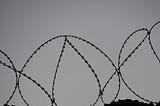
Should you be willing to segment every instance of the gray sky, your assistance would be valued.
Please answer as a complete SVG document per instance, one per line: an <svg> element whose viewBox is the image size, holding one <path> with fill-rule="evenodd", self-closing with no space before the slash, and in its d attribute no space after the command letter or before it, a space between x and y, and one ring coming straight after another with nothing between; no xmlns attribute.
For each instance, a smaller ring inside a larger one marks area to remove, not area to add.
<svg viewBox="0 0 160 106"><path fill-rule="evenodd" d="M79 36L92 42L100 48L111 58L115 65L117 65L118 55L120 48L122 44L129 34L138 29L144 27L150 29L155 22L160 21L160 0L89 0L0 0L0 49L6 52L12 59L17 69L21 69L27 59L36 48L49 39L58 35L69 34ZM67 44L64 53L60 66L56 83L55 92L56 101L59 106L88 106L94 102L98 94L98 87L95 79L93 75L81 58L75 53L71 47ZM160 101L160 96L159 92L160 86L158 84L160 72L159 71L160 68L158 62L152 52L147 40L146 40L140 48L121 69L124 78L130 87L144 98L155 101ZM52 81L59 55L63 42L63 38L59 38L46 46L32 59L23 72L25 73L38 81L47 90L51 93ZM107 80L114 71L114 69L106 59L93 48L80 41L71 38L69 39L87 59L96 72L103 87ZM20 84L24 97L31 106L49 106L50 102L46 95L28 79L21 77ZM13 72L1 65L0 68L0 105L4 104L11 94L15 85L15 76ZM123 61L143 38L145 36L145 32L137 32L133 38L129 40L122 54L122 59ZM118 83L116 75L111 81L109 85L105 90L104 97L105 102L109 103L115 95ZM153 31L151 38L156 51L160 56L160 42L159 44L160 36L160 25L157 25ZM138 99L122 84L121 90L118 99L124 99L128 98L133 99ZM25 105L19 95L18 91L17 91L10 103L19 106ZM0 55L0 59L7 63L9 63L3 55ZM97 104L103 105L100 100Z"/></svg>

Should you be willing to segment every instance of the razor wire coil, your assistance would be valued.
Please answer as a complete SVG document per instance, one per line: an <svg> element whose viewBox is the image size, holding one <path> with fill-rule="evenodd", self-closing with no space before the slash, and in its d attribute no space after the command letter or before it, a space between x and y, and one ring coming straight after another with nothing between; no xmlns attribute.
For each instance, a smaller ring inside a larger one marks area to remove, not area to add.
<svg viewBox="0 0 160 106"><path fill-rule="evenodd" d="M43 43L34 51L33 52L26 61L23 66L22 69L18 70L15 66L12 60L4 51L0 50L0 54L1 54L5 57L6 57L10 64L10 65L0 60L0 64L12 70L15 74L16 84L11 95L4 105L5 106L10 102L17 89L24 103L28 106L30 106L29 104L24 97L20 87L19 81L21 77L22 76L28 79L41 89L45 94L51 102L51 106L56 105L54 106L59 106L57 102L56 101L55 94L55 90L54 92L56 80L58 70L60 66L65 49L67 44L78 54L85 64L86 64L93 74L96 80L98 85L97 85L99 89L99 93L97 98L93 104L91 104L91 106L95 106L99 99L105 104L105 103L103 99L103 93L105 90L105 89L110 82L110 81L116 74L118 77L118 88L116 93L112 101L115 101L117 98L119 94L121 86L122 81L128 89L136 96L142 100L151 103L158 104L158 102L152 101L145 98L135 92L127 83L123 77L122 72L121 74L121 69L127 61L131 58L144 42L148 39L150 47L154 55L160 64L160 59L157 54L152 43L151 37L152 31L156 25L160 24L160 21L159 21L153 25L150 29L144 28L139 29L130 34L125 40L122 45L119 52L118 61L118 65L116 66L115 64L109 56L103 51L94 44L87 40L77 36L73 35L60 35L52 38ZM60 39L58 38L64 38L63 46L62 47L58 60L53 78L52 87L52 92L51 94L40 84L35 80L26 74L25 75L24 71L28 64L37 53L39 51L48 44L55 41L56 39ZM103 55L106 60L110 62L110 63L114 69L114 71L107 81L106 82L104 86L102 86L98 77L93 67L92 66L82 53L77 49L75 45L74 46L70 40L70 38L79 40L96 49L99 53ZM146 32L146 34L139 44L135 47L127 57L121 62L121 59L124 47L125 47L129 39L134 36L135 33L139 32L142 31Z"/></svg>

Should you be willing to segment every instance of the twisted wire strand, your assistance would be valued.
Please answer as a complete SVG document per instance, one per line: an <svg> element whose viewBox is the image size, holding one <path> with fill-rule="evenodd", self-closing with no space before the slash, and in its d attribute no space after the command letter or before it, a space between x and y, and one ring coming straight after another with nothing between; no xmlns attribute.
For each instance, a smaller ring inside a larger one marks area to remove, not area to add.
<svg viewBox="0 0 160 106"><path fill-rule="evenodd" d="M18 73L22 75L26 78L33 82L35 84L47 95L51 102L52 100L51 95L43 88L45 87L43 87L35 80L26 74L13 68L9 65L8 65L0 60L0 64L7 67L12 70L17 72Z"/></svg>
<svg viewBox="0 0 160 106"><path fill-rule="evenodd" d="M18 70L15 68L15 66L13 62L11 59L4 51L0 50L0 53L6 57L7 57L7 60L9 60L10 63L12 66L10 66L11 67L15 69L14 71L15 72L16 82L14 89L12 92L11 96L9 98L6 102L5 104L8 104L10 102L14 95L16 91L17 88L17 85L19 87L18 75L17 72L15 70ZM21 91L20 88L18 88L19 94L20 94L20 96L23 101L27 105L29 104L26 102L26 100L23 98L23 95L21 94ZM6 63L5 63L6 64ZM8 66L9 66L9 65Z"/></svg>
<svg viewBox="0 0 160 106"><path fill-rule="evenodd" d="M54 37L45 42L38 47L29 57L23 66L21 70L22 73L23 71L26 67L27 65L31 60L34 56L35 55L36 55L38 51L40 51L42 47L43 47L52 41L53 41L58 38L65 37L70 37L75 38L82 41L87 42L85 43L89 44L99 51L101 52L99 53L101 53L110 61L112 65L115 69L116 70L117 70L116 67L113 62L109 57L110 56L108 56L100 49L92 43L88 41L77 36L71 35L61 35ZM103 92L100 93L100 95L101 97L103 93L106 86L103 87ZM21 76L21 73L18 78L18 83ZM21 91L19 90L20 94L21 95L22 95ZM29 106L28 102L27 104L26 102L27 106ZM106 82L110 83L109 82L110 80ZM18 85L19 89L21 88L19 86ZM22 100L27 101L25 99ZM101 98L103 102L103 100L102 98L104 97ZM119 87L120 89L120 84ZM22 98L24 98L23 96ZM53 103L53 100L52 101Z"/></svg>
<svg viewBox="0 0 160 106"><path fill-rule="evenodd" d="M149 31L150 33L149 34L148 41L149 39L149 44L151 48L151 49L153 52L153 53L156 57L159 63L160 63L160 59L157 54L153 46L151 39L151 32L155 26L156 27L159 23L160 25L160 21L159 21L153 25Z"/></svg>
<svg viewBox="0 0 160 106"><path fill-rule="evenodd" d="M120 74L121 78L126 87L136 96L142 100L150 103L158 104L158 102L155 102L147 99L143 97L138 94L128 86L128 85L124 79L121 73Z"/></svg>
<svg viewBox="0 0 160 106"><path fill-rule="evenodd" d="M105 84L102 90L102 91L102 95L103 93L105 89L109 83L112 78L113 80L113 78L117 72L118 79L118 83L119 81L118 85L118 89L115 96L114 95L114 99L110 102L114 102L117 98L119 94L121 86L121 82L119 74L120 73L116 71L118 70L116 70L110 77ZM105 101L104 103L103 95L101 97L102 102L105 104L107 103Z"/></svg>
<svg viewBox="0 0 160 106"><path fill-rule="evenodd" d="M115 65L113 61L109 58L109 56L100 49L97 46L90 42L84 39L77 36L71 35L60 35L52 38L48 40L39 46L29 57L19 72L15 67L14 64L11 59L6 53L1 50L0 51L1 54L4 55L11 64L12 65L9 65L4 62L3 63L0 59L0 64L10 69L15 72L16 82L16 84L11 96L10 95L9 100L7 100L6 104L10 102L10 101L13 97L15 93L17 88L22 99L25 103L28 106L29 106L22 94L20 87L19 82L21 75L25 77L34 83L38 87L47 95L51 102L51 106L54 104L57 106L58 106L55 100L55 96L54 92L56 80L58 69L60 65L61 60L63 56L64 50L67 42L69 44L71 48L75 51L88 66L91 70L95 77L98 85L99 91L98 97L94 103L93 102L93 106L97 103L100 98L101 98L101 101L105 104L103 97L103 93L105 89L111 80L112 78L113 80L114 75L117 75L118 77L118 89L114 98L113 101L118 97L120 91L121 85L121 80L125 85L134 95L143 100L147 102L151 102L157 104L157 102L152 101L145 98L136 93L125 81L121 72L121 66L122 68L125 64L139 48L148 37L150 47L157 59L160 64L160 60L153 46L151 39L151 32L155 26L159 24L160 22L159 20L158 22L153 25L149 31L147 28L145 28L139 29L130 34L125 40L120 49L119 55L118 58L118 66ZM54 75L52 87L52 94L50 95L45 88L41 86L37 81L33 79L29 76L24 73L23 72L27 65L37 53L37 52L41 50L41 48L45 46L49 43L59 38L64 38L64 42L59 56L56 68ZM106 82L104 86L102 87L99 79L95 71L89 63L88 61L79 51L69 40L68 38L72 38L77 39L86 43L93 47L97 50L102 54L103 54L105 58L109 61L114 68L114 72L113 73ZM140 31L146 31L147 33L140 43L136 46L126 58L121 62L121 56L124 48L128 41L135 33L136 33ZM19 73L19 77L18 75Z"/></svg>
<svg viewBox="0 0 160 106"><path fill-rule="evenodd" d="M121 84L120 81L120 76L118 74L117 68L113 61L109 58L109 56L95 45L92 43L84 39L77 36L71 35L66 36L69 37L75 38L84 42L90 45L100 52L100 53L104 55L105 58L107 58L107 61L108 59L111 64L115 69L115 71L111 76L106 82L103 88L102 89L101 93L102 93L101 97L101 101L105 104L107 103L104 102L103 95L104 89L105 89L112 78L117 72L118 80L118 89L116 93L116 95L112 101L116 101L115 100L117 97L119 93Z"/></svg>
<svg viewBox="0 0 160 106"><path fill-rule="evenodd" d="M71 47L71 49L72 47L74 51L80 56L83 61L84 59L84 61L88 66L89 70L90 68L95 77L97 81L99 89L99 94L98 98L95 103L94 102L92 106L94 106L97 102L99 98L101 95L101 84L99 79L96 73L95 72L95 71L89 63L85 58L78 50L67 38L67 42Z"/></svg>
<svg viewBox="0 0 160 106"><path fill-rule="evenodd" d="M30 106L28 102L26 100L22 94L22 92L20 88L19 82L19 78L18 77L17 86L15 88L16 90L18 86L18 88L19 94L24 103L28 106ZM13 92L13 96L15 93L16 92Z"/></svg>
<svg viewBox="0 0 160 106"><path fill-rule="evenodd" d="M149 32L148 31L148 29L144 28L140 29L139 29L130 34L125 40L121 47L118 58L118 66L120 66L120 62L122 53L124 48L128 41L132 36L138 32L143 31ZM137 47L135 51L134 49L134 52L129 55L133 55L133 53L139 48ZM141 42L146 38L147 35L148 37L148 34L146 34L146 35L142 41ZM131 56L127 57L128 58ZM122 63L124 64L123 61ZM127 59L126 60L127 62Z"/></svg>
<svg viewBox="0 0 160 106"><path fill-rule="evenodd" d="M15 69L16 69L14 64L12 60L6 53L1 50L0 49L0 53L6 57L7 59L7 61L8 59L11 65L10 67L14 68ZM13 97L14 94L16 90L16 86L15 86L13 91L12 92L11 96L9 98L6 102L5 104L8 104ZM17 73L18 72L14 71L16 80L16 84L17 82Z"/></svg>
<svg viewBox="0 0 160 106"><path fill-rule="evenodd" d="M154 102L150 100L146 99L138 94L132 89L131 89L124 79L120 70L120 69L125 63L126 62L127 62L130 57L137 51L135 50L139 50L138 49L146 39L149 35L149 33L148 29L144 28L140 29L139 29L134 32L130 35L129 35L123 44L119 53L118 64L119 68L118 66L118 70L120 74L120 76L122 80L125 85L134 95L143 100L147 102L157 103L158 102ZM131 37L137 32L139 32L140 31L146 31L147 33L143 39L136 47L127 57L128 58L124 59L124 61L120 64L121 55L123 50L124 46Z"/></svg>
<svg viewBox="0 0 160 106"><path fill-rule="evenodd" d="M53 41L58 38L63 37L61 36L58 36L54 37L41 44L29 57L23 66L21 70L21 72L23 72L27 65L31 60L34 56L36 53L37 55L37 52L41 50L42 46L43 47L52 41ZM27 106L31 106L25 101L27 100L23 97L22 92L20 89L19 81L21 76L21 74L19 74L17 84L19 92L20 95L23 101L24 101ZM16 86L16 88L17 88L17 87ZM14 93L13 94L14 96Z"/></svg>
<svg viewBox="0 0 160 106"><path fill-rule="evenodd" d="M60 51L60 56L59 56L57 64L55 74L54 72L54 77L52 87L52 99L53 101L51 105L53 106L54 103L56 106L58 106L55 99L54 94L55 96L54 92L56 80L57 74L60 64L61 60L63 56L64 50L66 46L66 44L67 38L65 37L64 41L61 52Z"/></svg>
<svg viewBox="0 0 160 106"><path fill-rule="evenodd" d="M118 68L120 68L127 62L130 57L131 59L131 57L136 51L136 50L140 49L139 48L149 35L149 33L147 29L144 29L148 32L147 33L146 35L143 39L133 50L127 57L128 58L125 58L123 62L121 64L120 63ZM122 57L120 56L119 56L120 58ZM122 47L122 49L123 49L123 48Z"/></svg>
<svg viewBox="0 0 160 106"><path fill-rule="evenodd" d="M141 47L141 45L144 41L148 35L148 29L144 28L140 29L139 29L130 34L125 40L121 47L118 58L118 67L119 75L121 78L123 82L124 84L125 82L125 87L126 85L128 89L135 95L143 100L147 101L147 100L143 98L133 91L124 80L124 78L122 76L121 72L121 68L125 63L126 62L127 62L130 57L134 54L139 47L140 45ZM141 31L146 31L147 33L145 37L143 39L134 50L130 53L126 59L124 59L124 60L121 65L120 59L121 61L121 56L124 48L128 41L132 36L138 32L140 32ZM119 95L118 93L117 97Z"/></svg>

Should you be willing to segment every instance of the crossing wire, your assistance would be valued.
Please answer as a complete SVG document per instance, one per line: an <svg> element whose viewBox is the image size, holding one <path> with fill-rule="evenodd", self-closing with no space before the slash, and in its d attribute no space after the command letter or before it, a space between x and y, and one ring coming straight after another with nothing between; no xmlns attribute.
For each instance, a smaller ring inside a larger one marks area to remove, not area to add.
<svg viewBox="0 0 160 106"><path fill-rule="evenodd" d="M157 21L149 30L146 28L142 28L137 30L133 32L126 38L121 47L119 53L118 60L118 64L116 65L108 55L94 44L87 40L77 36L73 35L60 35L52 38L41 44L28 58L20 70L19 70L15 67L14 63L10 57L4 51L0 50L0 54L1 54L9 61L10 65L0 60L0 64L7 68L12 70L15 74L16 83L11 95L8 100L7 99L4 105L4 106L9 104L9 103L13 97L17 89L23 102L28 106L30 106L28 102L26 100L20 87L19 81L21 80L21 75L29 80L42 90L51 102L51 106L56 105L54 106L59 106L57 102L56 103L55 93L55 89L56 79L59 67L62 60L63 55L65 50L66 44L70 45L70 46L80 57L83 61L86 64L93 74L96 80L98 88L99 88L99 93L97 99L93 102L95 103L90 104L90 106L95 106L99 99L105 104L107 104L106 103L103 98L105 89L108 85L115 75L117 75L118 79L118 88L116 93L114 97L111 102L115 101L117 98L119 94L121 86L122 81L128 89L136 96L142 100L146 102L157 104L159 103L154 101L144 98L146 97L143 97L134 91L127 83L123 77L121 70L121 69L125 64L132 56L133 59L133 56L143 43L148 39L150 47L154 55L160 64L160 59L155 49L154 48L151 38L152 31L159 23L160 25L160 21ZM55 41L55 40L60 38L64 38L62 49L61 49L57 64L55 72L53 77L52 88L52 92L51 94L38 82L26 74L25 75L24 71L28 64L39 51L50 43ZM100 80L93 67L85 57L72 43L69 39L76 39L85 43L96 49L99 53L103 55L106 60L109 61L114 70L112 74L103 86L101 85ZM127 44L127 42L137 33L139 32L142 31L146 32L146 34L144 37L138 44L125 59L121 62L121 56L125 47Z"/></svg>

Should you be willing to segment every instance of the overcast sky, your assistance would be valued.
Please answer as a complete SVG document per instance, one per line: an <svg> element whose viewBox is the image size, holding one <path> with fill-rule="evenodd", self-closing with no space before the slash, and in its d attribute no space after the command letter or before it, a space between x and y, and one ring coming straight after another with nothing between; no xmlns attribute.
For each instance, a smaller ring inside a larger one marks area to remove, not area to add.
<svg viewBox="0 0 160 106"><path fill-rule="evenodd" d="M34 50L47 40L56 36L66 34L79 36L93 43L104 51L112 60L117 67L118 61L118 54L123 43L129 34L140 28L146 28L150 29L153 24L160 20L160 0L81 0L0 0L0 49L6 52L10 56L18 70L20 70L29 56L31 55ZM94 102L98 95L98 86L95 78L91 71L81 58L77 54L67 43L58 72L55 88L55 95L58 106L88 106ZM143 44L121 69L124 78L130 87L138 94L147 99L154 101L160 101L160 95L159 91L160 87L159 82L160 68L159 64L150 47L147 40ZM50 43L43 48L35 55L25 69L23 72L30 76L38 82L51 94L53 76L63 43L64 39L63 38L59 38ZM104 56L85 43L70 37L69 39L84 56L93 67L99 78L102 88L107 80L114 71L114 69ZM24 77L21 77L20 82L22 93L27 102L32 106L50 106L50 102L46 95L34 84L29 80ZM3 105L9 98L15 86L15 75L13 71L1 65L0 66L0 105ZM145 36L146 32L137 32L134 37L130 39L126 45L122 54L122 62ZM104 99L106 103L110 103L115 95L118 87L118 77L114 76L110 83L105 90L104 95ZM160 25L157 25L153 30L151 37L154 47L158 55L160 56ZM117 99L139 99L134 95L122 84L120 93ZM20 99L18 89L9 104L14 104L17 106L23 106L25 105L21 98ZM9 64L8 60L4 56L0 54L0 60L1 60ZM95 105L102 105L101 100Z"/></svg>

